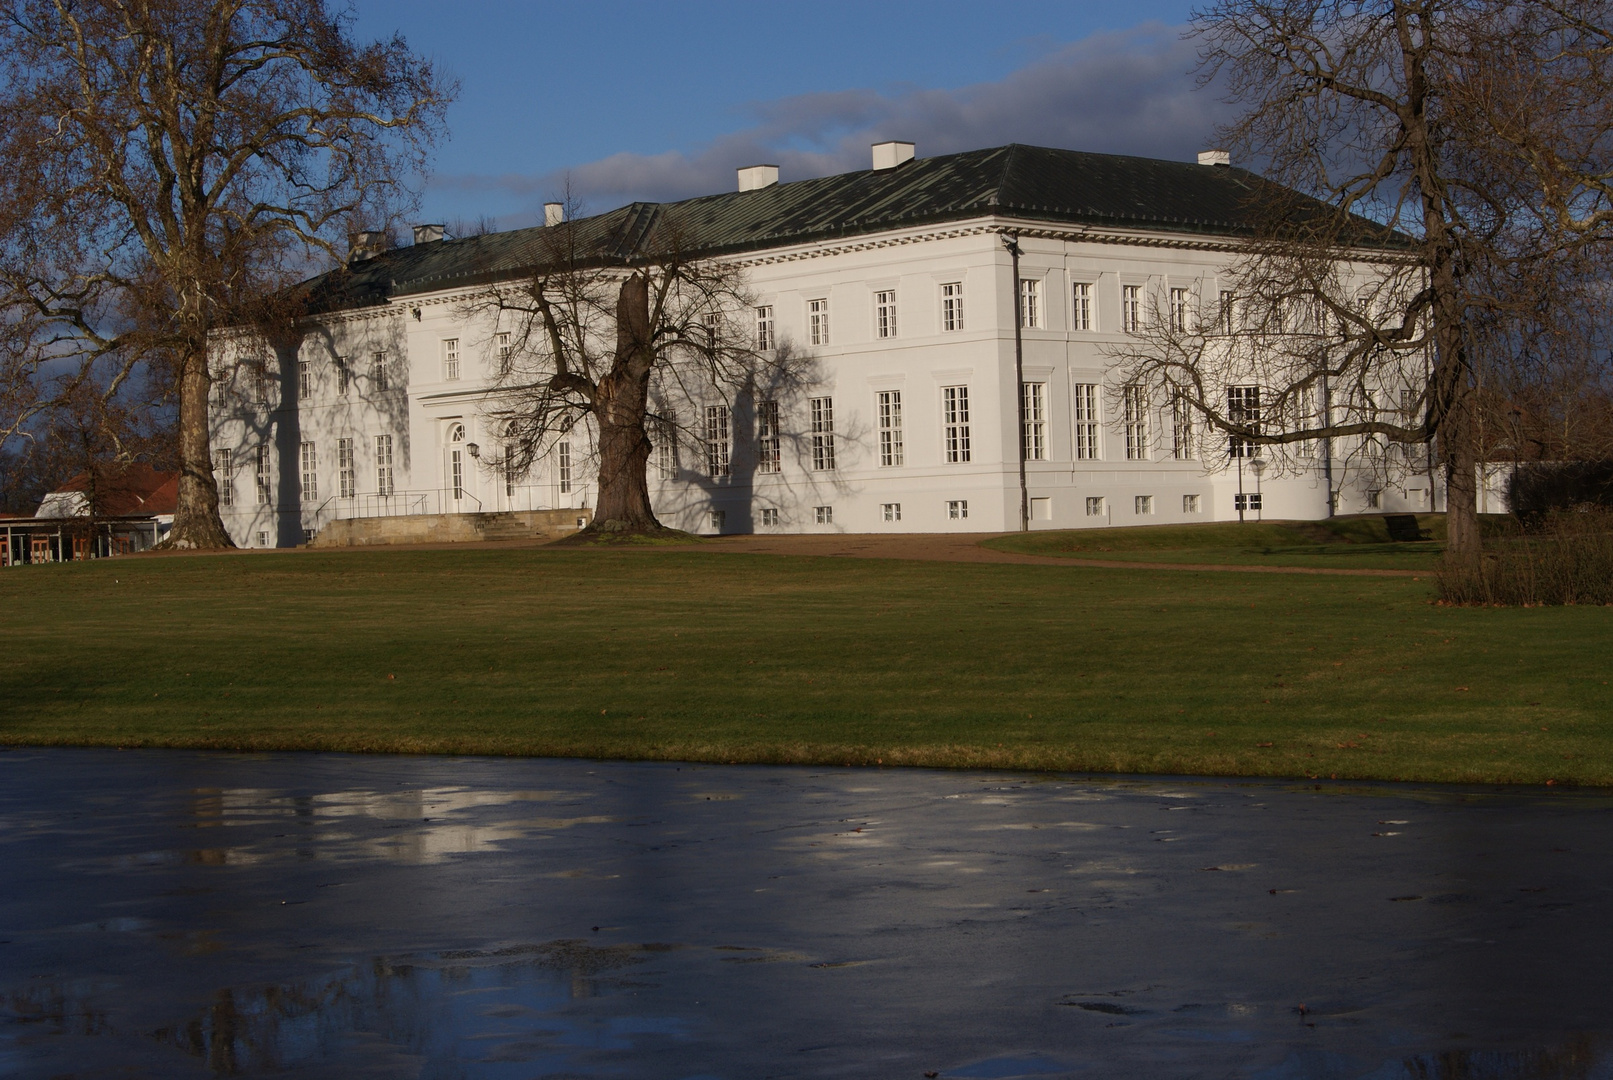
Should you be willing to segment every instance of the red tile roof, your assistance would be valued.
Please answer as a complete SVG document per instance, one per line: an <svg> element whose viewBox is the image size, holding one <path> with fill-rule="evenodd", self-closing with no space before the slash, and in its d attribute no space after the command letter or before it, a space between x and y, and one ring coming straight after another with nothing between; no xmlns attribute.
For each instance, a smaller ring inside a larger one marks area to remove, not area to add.
<svg viewBox="0 0 1613 1080"><path fill-rule="evenodd" d="M177 504L178 471L157 471L144 463L135 463L120 473L103 476L101 485L98 514L113 516L174 514ZM83 471L50 494L61 494L90 491L92 484L91 474Z"/></svg>

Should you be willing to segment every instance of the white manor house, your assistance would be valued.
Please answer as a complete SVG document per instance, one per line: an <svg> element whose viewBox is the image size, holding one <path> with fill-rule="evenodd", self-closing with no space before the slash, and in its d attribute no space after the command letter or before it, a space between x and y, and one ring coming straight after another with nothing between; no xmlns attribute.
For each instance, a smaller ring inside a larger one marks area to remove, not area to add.
<svg viewBox="0 0 1613 1080"><path fill-rule="evenodd" d="M1420 450L1395 472L1358 467L1329 441L1279 468L1202 431L1164 404L1124 394L1111 376L1113 350L1159 298L1217 297L1217 280L1248 234L1249 194L1257 179L1214 151L1189 164L1014 145L922 160L908 143L880 143L870 170L781 184L772 165L739 170L737 191L671 204L711 257L738 261L747 276L759 349L789 346L812 359L815 376L798 400L693 399L675 406L681 436L658 445L650 463L651 496L662 523L697 533L1009 531L1020 527L1022 445L1031 529L1106 527L1251 518L1318 519L1333 513L1434 509L1440 494ZM294 341L265 352L222 334L215 351L214 448L224 524L243 547L305 544L333 522L396 517L533 520L528 511L559 511L572 529L592 506L594 453L583 425L557 438L526 476L506 475L488 378L510 336L464 303L479 286L524 277L541 247L538 228L452 239L430 225L416 227L413 245L387 249L370 233ZM586 221L629 254L669 207L639 202ZM1016 298L1008 236L1018 236L1025 427L1016 393Z"/></svg>

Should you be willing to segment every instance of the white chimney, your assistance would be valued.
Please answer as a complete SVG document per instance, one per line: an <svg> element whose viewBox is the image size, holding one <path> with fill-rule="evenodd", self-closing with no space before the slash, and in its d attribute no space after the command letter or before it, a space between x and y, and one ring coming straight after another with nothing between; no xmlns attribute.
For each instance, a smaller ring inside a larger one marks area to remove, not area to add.
<svg viewBox="0 0 1613 1080"><path fill-rule="evenodd" d="M1231 163L1229 150L1209 150L1198 153L1198 164L1202 166L1218 166L1229 167Z"/></svg>
<svg viewBox="0 0 1613 1080"><path fill-rule="evenodd" d="M420 224L413 226L414 245L419 245L443 240L444 236L444 224Z"/></svg>
<svg viewBox="0 0 1613 1080"><path fill-rule="evenodd" d="M544 223L546 227L557 226L565 221L565 213L564 204L559 202L545 202L544 207Z"/></svg>
<svg viewBox="0 0 1613 1080"><path fill-rule="evenodd" d="M891 169L914 158L915 144L911 142L889 141L872 145L872 169L877 170Z"/></svg>
<svg viewBox="0 0 1613 1080"><path fill-rule="evenodd" d="M768 164L762 164L737 169L738 191L743 192L761 189L776 184L779 176L779 166Z"/></svg>
<svg viewBox="0 0 1613 1080"><path fill-rule="evenodd" d="M364 230L356 233L351 243L348 261L353 262L367 260L387 249L387 234L380 230Z"/></svg>

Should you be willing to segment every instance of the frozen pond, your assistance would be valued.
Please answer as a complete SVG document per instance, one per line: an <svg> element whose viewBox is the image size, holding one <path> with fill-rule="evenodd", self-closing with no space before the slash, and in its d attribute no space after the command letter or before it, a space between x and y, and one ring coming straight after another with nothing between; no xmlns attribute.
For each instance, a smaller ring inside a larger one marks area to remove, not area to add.
<svg viewBox="0 0 1613 1080"><path fill-rule="evenodd" d="M716 767L545 760L15 749L0 758L0 1075L26 1077L661 1078L918 1077L1579 1078L1613 1078L1613 799L1602 793L1162 779L1096 779L909 770Z"/></svg>

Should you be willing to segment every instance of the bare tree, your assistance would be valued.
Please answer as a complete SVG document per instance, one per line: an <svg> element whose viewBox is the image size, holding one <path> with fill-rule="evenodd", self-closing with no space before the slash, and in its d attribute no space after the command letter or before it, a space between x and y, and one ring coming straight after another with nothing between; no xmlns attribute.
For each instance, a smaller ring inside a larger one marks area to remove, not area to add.
<svg viewBox="0 0 1613 1080"><path fill-rule="evenodd" d="M592 523L582 539L601 534L623 536L663 531L651 507L646 471L653 440L668 441L689 430L676 416L676 404L703 400L763 381L775 387L790 381L803 365L790 351L760 337L741 268L731 261L699 256L675 222L663 219L631 253L617 254L621 238L609 223L595 217L543 228L536 270L520 280L492 285L466 303L467 316L484 318L511 337L494 367L488 414L508 439L504 455L489 464L512 475L524 475L578 424L591 428L598 454L598 495Z"/></svg>
<svg viewBox="0 0 1613 1080"><path fill-rule="evenodd" d="M342 255L349 234L382 221L411 199L408 183L419 175L455 88L397 38L364 45L351 40L349 17L331 14L320 0L17 0L0 20L0 107L8 118L0 149L9 166L0 185L0 365L0 441L24 430L35 418L87 387L115 399L139 371L166 371L177 416L178 506L169 544L187 549L227 546L210 465L207 344L213 328L285 319L269 300L325 257Z"/></svg>
<svg viewBox="0 0 1613 1080"><path fill-rule="evenodd" d="M1254 446L1291 446L1342 439L1355 449L1431 443L1446 480L1450 553L1461 560L1479 552L1476 477L1483 439L1477 396L1496 371L1531 362L1516 349L1524 330L1543 343L1554 335L1556 313L1575 301L1563 287L1597 272L1613 222L1613 45L1607 0L1221 0L1196 16L1204 82L1217 81L1246 112L1222 136L1243 159L1259 163L1272 184L1248 176L1258 227L1221 279L1224 295L1196 297L1192 317L1182 317L1179 298L1159 299L1151 325L1117 353L1123 378L1187 407L1223 437L1220 449L1235 456Z"/></svg>

